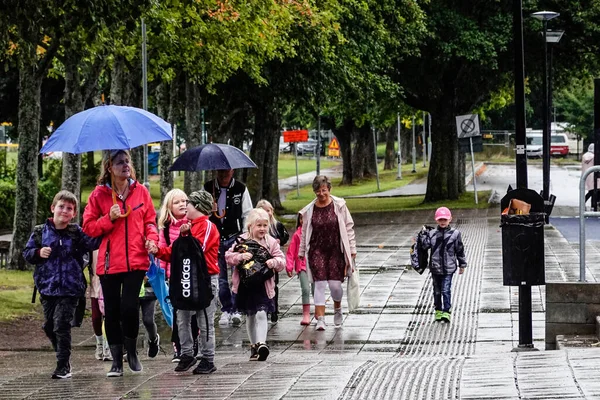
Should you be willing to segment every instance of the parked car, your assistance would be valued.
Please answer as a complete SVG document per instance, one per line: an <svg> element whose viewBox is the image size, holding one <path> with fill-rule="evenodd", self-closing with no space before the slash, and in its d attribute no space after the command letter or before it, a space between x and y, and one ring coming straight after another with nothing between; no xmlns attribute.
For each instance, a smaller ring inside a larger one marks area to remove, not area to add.
<svg viewBox="0 0 600 400"><path fill-rule="evenodd" d="M287 153L291 152L291 143L288 143L284 142L284 140L283 136L280 136L279 145L279 152L286 153Z"/></svg>
<svg viewBox="0 0 600 400"><path fill-rule="evenodd" d="M308 141L304 142L299 142L296 144L297 148L297 151L298 155L313 154L315 154L315 152L317 145L318 141L315 139L309 138Z"/></svg>
<svg viewBox="0 0 600 400"><path fill-rule="evenodd" d="M569 152L568 138L566 134L563 133L559 134L555 134L551 136L550 154L559 156L564 157L568 156Z"/></svg>
<svg viewBox="0 0 600 400"><path fill-rule="evenodd" d="M543 154L543 143L542 138L543 140L542 134L534 134L528 133L526 136L526 156L529 158L536 157L541 158Z"/></svg>

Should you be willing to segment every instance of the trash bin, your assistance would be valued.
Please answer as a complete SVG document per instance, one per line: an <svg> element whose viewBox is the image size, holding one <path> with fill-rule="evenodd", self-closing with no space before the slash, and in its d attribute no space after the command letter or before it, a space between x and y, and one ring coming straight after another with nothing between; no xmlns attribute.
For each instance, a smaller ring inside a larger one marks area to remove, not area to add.
<svg viewBox="0 0 600 400"><path fill-rule="evenodd" d="M158 175L158 164L160 152L151 152L149 153L148 154L148 174L151 175Z"/></svg>
<svg viewBox="0 0 600 400"><path fill-rule="evenodd" d="M503 285L508 286L537 285L545 285L544 236L544 230L545 218L543 198L533 190L525 189L518 189L508 192L501 202L501 210L505 209L512 199L518 199L526 202L532 206L529 214L523 214L501 215L503 266Z"/></svg>

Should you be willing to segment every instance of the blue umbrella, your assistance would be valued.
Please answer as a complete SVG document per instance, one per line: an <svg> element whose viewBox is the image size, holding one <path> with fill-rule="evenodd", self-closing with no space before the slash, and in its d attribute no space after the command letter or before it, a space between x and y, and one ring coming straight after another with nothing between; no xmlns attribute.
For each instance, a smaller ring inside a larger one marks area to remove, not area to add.
<svg viewBox="0 0 600 400"><path fill-rule="evenodd" d="M214 170L221 170L247 168L256 168L256 165L246 154L236 147L224 144L209 143L189 149L180 155L170 168L171 171L191 171Z"/></svg>
<svg viewBox="0 0 600 400"><path fill-rule="evenodd" d="M106 150L129 149L145 144L158 141L172 140L171 125L159 117L145 110L133 107L109 105L102 105L78 113L67 119L50 137L39 153L49 153L55 151L61 151L76 154L98 150Z"/></svg>
<svg viewBox="0 0 600 400"><path fill-rule="evenodd" d="M150 255L150 266L146 274L147 277L161 308L163 316L168 325L171 327L173 326L173 308L168 297L169 293L169 288L165 280L165 271L157 265L156 261L153 255Z"/></svg>

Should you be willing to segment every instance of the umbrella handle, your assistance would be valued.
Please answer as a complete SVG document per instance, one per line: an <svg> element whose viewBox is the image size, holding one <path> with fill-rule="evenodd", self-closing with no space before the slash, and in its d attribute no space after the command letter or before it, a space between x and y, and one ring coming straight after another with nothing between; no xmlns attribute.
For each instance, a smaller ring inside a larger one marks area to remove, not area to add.
<svg viewBox="0 0 600 400"><path fill-rule="evenodd" d="M127 205L127 211L125 214L121 214L120 217L121 218L125 218L130 214L132 210L131 205ZM116 199L116 193L113 189L112 194L113 204L118 204L117 200Z"/></svg>

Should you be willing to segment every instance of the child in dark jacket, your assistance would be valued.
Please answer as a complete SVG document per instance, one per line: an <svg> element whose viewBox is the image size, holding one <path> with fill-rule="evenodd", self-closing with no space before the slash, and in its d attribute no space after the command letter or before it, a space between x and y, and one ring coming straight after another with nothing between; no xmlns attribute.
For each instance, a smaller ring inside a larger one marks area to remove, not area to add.
<svg viewBox="0 0 600 400"><path fill-rule="evenodd" d="M429 265L432 276L435 311L435 321L439 321L450 322L451 310L451 294L452 278L457 269L457 264L459 268L459 274L462 274L467 266L465 254L460 232L457 229L449 227L452 217L450 210L445 207L441 207L436 210L435 219L438 224L437 228L429 230L426 235L419 235L420 244L424 250L431 249L431 253Z"/></svg>
<svg viewBox="0 0 600 400"><path fill-rule="evenodd" d="M30 263L36 265L34 273L34 283L39 292L45 319L43 328L56 352L57 366L52 375L52 379L62 379L71 377L70 357L71 353L71 326L79 298L85 295L86 283L83 272L83 254L98 248L99 240L88 237L77 224L70 222L76 214L78 200L73 194L67 191L61 191L54 196L51 208L54 218L49 218L46 223L35 227L23 253L24 258Z"/></svg>

